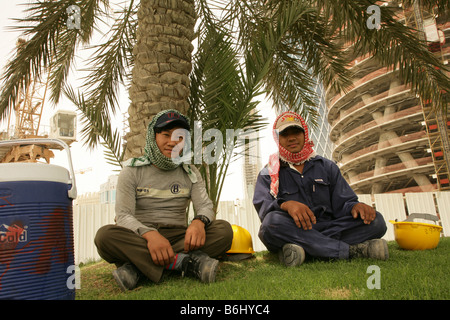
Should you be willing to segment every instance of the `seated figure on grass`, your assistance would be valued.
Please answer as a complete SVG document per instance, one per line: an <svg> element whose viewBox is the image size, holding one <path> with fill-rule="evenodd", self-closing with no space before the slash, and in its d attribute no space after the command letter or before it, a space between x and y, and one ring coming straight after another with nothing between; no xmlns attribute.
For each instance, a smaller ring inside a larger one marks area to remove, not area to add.
<svg viewBox="0 0 450 320"><path fill-rule="evenodd" d="M233 231L229 223L222 220L215 220L212 203L206 192L205 185L198 170L193 166L174 162L172 156L179 156L184 144L184 136L178 134L182 129L189 130L189 121L185 116L174 110L166 110L157 114L150 123L148 127L145 156L127 161L118 178L116 201L116 225L106 225L98 230L95 241L100 256L108 262L115 263L118 268L113 271L113 276L122 290L130 290L136 287L139 278L142 274L154 282L159 282L165 270L177 270L185 276L193 276L207 283L215 281L218 262L215 258L223 257L232 244ZM186 210L191 200L197 213L193 221L187 227Z"/></svg>
<svg viewBox="0 0 450 320"><path fill-rule="evenodd" d="M285 112L276 118L273 128L273 134L279 148L278 152L271 155L267 166L259 173L255 188L253 203L262 223L258 236L268 249L279 254L280 261L287 266L297 266L303 262L306 255L319 258L349 259L355 257L366 257L384 260L388 259L387 241L380 239L386 232L386 225L383 216L369 205L359 202L358 198L343 177L337 165L333 162L316 154L313 148L313 144L309 139L307 126L301 116L293 112Z"/></svg>

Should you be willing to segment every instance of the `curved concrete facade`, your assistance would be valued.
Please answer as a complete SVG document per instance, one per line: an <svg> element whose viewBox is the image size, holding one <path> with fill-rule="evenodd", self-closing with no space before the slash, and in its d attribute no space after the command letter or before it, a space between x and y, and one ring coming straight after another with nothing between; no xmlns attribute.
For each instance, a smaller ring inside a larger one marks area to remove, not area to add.
<svg viewBox="0 0 450 320"><path fill-rule="evenodd" d="M430 146L429 129L424 119L424 112L421 101L399 79L397 72L381 67L370 57L357 57L353 62L351 67L356 76L352 86L345 94L337 94L327 91L328 120L331 126L330 138L334 143L333 159L338 162L344 176L356 193L371 193L432 191L437 189L436 171L433 152ZM449 60L450 44L450 31L446 24L437 25L444 32L447 44L441 45L441 51L444 59Z"/></svg>

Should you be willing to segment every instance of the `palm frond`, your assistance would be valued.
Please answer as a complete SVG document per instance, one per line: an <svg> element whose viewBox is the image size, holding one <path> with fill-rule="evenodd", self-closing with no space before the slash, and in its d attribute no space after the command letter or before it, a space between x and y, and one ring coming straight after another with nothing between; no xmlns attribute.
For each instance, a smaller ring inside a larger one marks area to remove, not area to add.
<svg viewBox="0 0 450 320"><path fill-rule="evenodd" d="M60 35L57 44L57 50L58 54L54 56L54 58L48 70L49 72L49 85L51 89L50 92L50 101L57 105L62 94L62 89L66 82L75 54L78 40L77 37L72 36L69 32L67 32Z"/></svg>
<svg viewBox="0 0 450 320"><path fill-rule="evenodd" d="M444 13L449 10L450 10L450 2L447 0L420 0L420 5L428 10L430 10L434 8L436 8L438 13ZM418 0L403 0L402 2L404 6L412 6Z"/></svg>
<svg viewBox="0 0 450 320"><path fill-rule="evenodd" d="M200 166L200 171L205 179L209 195L215 205L218 202L229 165L233 157L232 152L239 143L239 136L234 136L235 130L252 128L257 129L263 126L261 117L253 112L256 104L253 100L257 91L255 85L248 85L247 80L239 62L238 56L232 39L229 35L211 27L203 35L197 52L194 58L194 66L191 76L191 94L189 100L191 106L190 113L191 120L201 121L203 131L210 129L218 129L221 133L221 138L228 139L219 142L221 149L216 151L221 153L217 161L211 164ZM217 140L204 143L205 148L217 147ZM196 145L195 140L192 145Z"/></svg>
<svg viewBox="0 0 450 320"><path fill-rule="evenodd" d="M0 95L0 120L15 108L16 98L21 87L26 87L33 79L38 79L52 68L50 78L50 89L52 100L57 103L61 94L61 88L64 84L78 42L85 43L91 36L93 29L93 23L97 14L100 3L109 4L104 0L84 0L79 3L81 13L86 19L81 25L81 30L67 28L67 21L68 17L67 8L74 3L70 0L63 0L59 1L33 1L24 10L27 16L21 19L13 19L21 25L10 28L22 32L22 37L27 40L14 54L13 58L7 64L2 77L2 87Z"/></svg>
<svg viewBox="0 0 450 320"><path fill-rule="evenodd" d="M343 41L354 43L352 49L355 55L370 54L384 66L399 71L400 76L404 82L410 84L414 93L419 95L425 100L432 100L434 107L445 108L448 103L443 92L449 92L450 82L446 74L450 69L435 57L428 49L426 43L418 38L417 32L396 19L395 11L388 6L380 6L381 18L380 29L370 29L365 25L368 18L367 8L376 2L371 0L356 1L350 0L317 0L317 6L321 8L324 15L328 16L335 33L339 34ZM432 6L436 3L447 11L448 5L444 5L444 1L425 1L425 5ZM411 0L406 2L411 4Z"/></svg>
<svg viewBox="0 0 450 320"><path fill-rule="evenodd" d="M129 80L131 68L133 64L132 49L135 43L135 30L137 23L135 16L137 9L136 1L131 0L127 7L120 11L116 12L115 22L108 34L105 36L106 42L93 46L95 50L88 62L90 73L84 79L83 89L89 104L103 110L107 110L114 115L118 104L118 94L120 85L125 84L126 80Z"/></svg>
<svg viewBox="0 0 450 320"><path fill-rule="evenodd" d="M320 80L328 85L341 89L347 86L350 82L350 73L345 67L346 63L338 46L334 44L329 30L318 15L317 10L304 1L279 1L271 4L268 2L264 5L270 5L263 18L255 17L257 29L253 33L246 65L254 67L258 70L264 70L261 74L265 91L274 103L274 108L279 110L287 107L300 113L306 117L309 113L311 119L317 118L317 112L318 98L314 90L316 82ZM266 64L258 67L256 64ZM313 126L317 123L312 121Z"/></svg>
<svg viewBox="0 0 450 320"><path fill-rule="evenodd" d="M71 87L66 86L64 89L64 93L68 98L78 109L81 112L82 118L81 120L84 126L82 130L82 137L88 147L93 148L100 143L106 148L104 155L108 163L122 167L121 162L123 159L122 145L121 136L117 129L113 130L108 117L100 110L91 105L87 104L83 94L77 93L77 95Z"/></svg>

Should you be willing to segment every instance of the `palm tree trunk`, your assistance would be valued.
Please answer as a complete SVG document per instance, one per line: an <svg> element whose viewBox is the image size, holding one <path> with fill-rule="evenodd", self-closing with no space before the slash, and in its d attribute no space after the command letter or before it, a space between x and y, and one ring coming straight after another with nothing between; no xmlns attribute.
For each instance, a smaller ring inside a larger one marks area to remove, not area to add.
<svg viewBox="0 0 450 320"><path fill-rule="evenodd" d="M128 110L130 131L126 136L127 144L124 159L142 155L145 144L145 138L148 124L154 115L160 111L169 108L178 110L183 113L187 112L189 107L187 99L189 94L189 74L191 70L191 54L193 49L194 29L196 18L195 13L194 0L141 0L138 15L137 42L133 50L134 60L134 68L132 74L132 80L129 92L131 103Z"/></svg>

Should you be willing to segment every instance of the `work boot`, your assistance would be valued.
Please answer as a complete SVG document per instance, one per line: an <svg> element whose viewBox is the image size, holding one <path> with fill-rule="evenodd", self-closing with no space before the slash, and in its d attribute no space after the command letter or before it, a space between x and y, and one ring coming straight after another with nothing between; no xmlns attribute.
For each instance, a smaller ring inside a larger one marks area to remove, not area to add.
<svg viewBox="0 0 450 320"><path fill-rule="evenodd" d="M120 288L124 291L131 290L135 288L139 279L139 272L137 268L133 265L130 263L126 263L112 272L113 276L115 279Z"/></svg>
<svg viewBox="0 0 450 320"><path fill-rule="evenodd" d="M279 252L279 259L281 263L288 267L293 267L301 265L305 259L305 253L304 249L300 246L295 244L291 244L287 243L289 244L285 244Z"/></svg>
<svg viewBox="0 0 450 320"><path fill-rule="evenodd" d="M215 281L215 278L218 267L219 261L210 257L206 254L198 250L189 254L182 262L182 272L183 276L186 276L198 278L202 282L207 283L211 283Z"/></svg>
<svg viewBox="0 0 450 320"><path fill-rule="evenodd" d="M389 256L388 248L386 240L382 239L374 239L363 242L359 244L349 246L349 258L369 258L383 260L388 260Z"/></svg>

